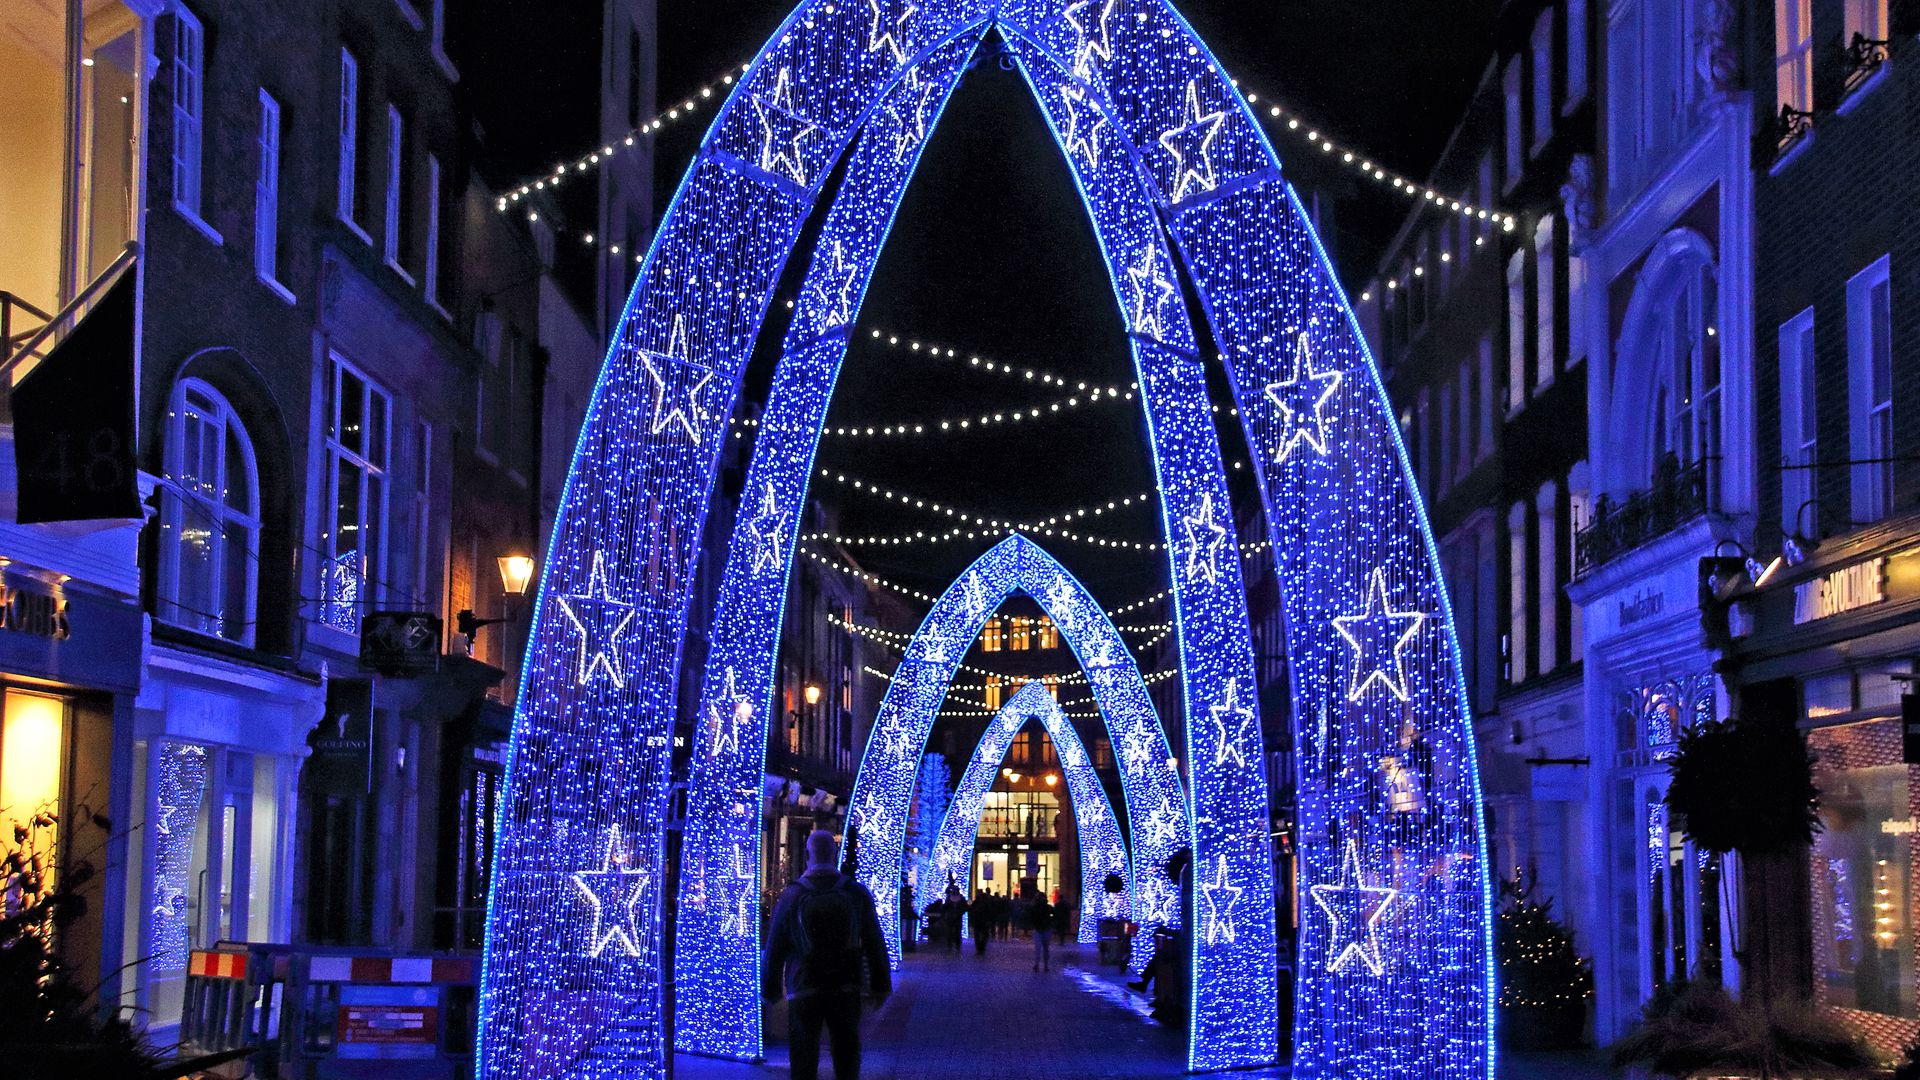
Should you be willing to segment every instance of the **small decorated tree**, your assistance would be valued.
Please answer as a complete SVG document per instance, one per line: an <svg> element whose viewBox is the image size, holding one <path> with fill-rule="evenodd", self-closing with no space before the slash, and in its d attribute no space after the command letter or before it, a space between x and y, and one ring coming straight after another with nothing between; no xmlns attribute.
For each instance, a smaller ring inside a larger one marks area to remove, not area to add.
<svg viewBox="0 0 1920 1080"><path fill-rule="evenodd" d="M951 803L951 777L944 755L936 752L924 755L918 771L916 812L914 818L914 834L910 841L912 862L918 892L922 894L923 901L931 900L944 887L927 881L926 870L935 843Z"/></svg>
<svg viewBox="0 0 1920 1080"><path fill-rule="evenodd" d="M1535 901L1532 876L1521 873L1501 884L1502 903L1495 926L1495 953L1498 966L1498 1027L1503 1043L1512 1048L1553 1049L1578 1046L1584 1031L1588 1005L1595 991L1589 962L1577 954L1572 930L1551 915L1551 900Z"/></svg>

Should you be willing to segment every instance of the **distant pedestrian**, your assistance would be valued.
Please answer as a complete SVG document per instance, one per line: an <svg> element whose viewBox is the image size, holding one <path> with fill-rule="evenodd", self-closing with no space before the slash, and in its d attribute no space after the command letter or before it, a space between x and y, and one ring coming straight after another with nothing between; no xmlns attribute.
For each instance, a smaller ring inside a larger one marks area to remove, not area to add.
<svg viewBox="0 0 1920 1080"><path fill-rule="evenodd" d="M901 924L901 945L904 952L913 952L917 950L918 920L914 892L907 876L903 873L900 891L899 915Z"/></svg>
<svg viewBox="0 0 1920 1080"><path fill-rule="evenodd" d="M1055 910L1044 894L1037 894L1030 907L1028 917L1033 936L1034 948L1034 972L1050 970L1050 945L1055 918Z"/></svg>
<svg viewBox="0 0 1920 1080"><path fill-rule="evenodd" d="M859 1028L863 979L876 1002L883 1001L892 989L890 969L874 898L858 881L834 868L839 846L832 834L818 829L807 838L808 871L781 894L774 913L762 969L764 995L771 1000L785 991L789 1012L790 1075L797 1080L817 1080L822 1028L828 1034L835 1080L858 1080L861 1054Z"/></svg>
<svg viewBox="0 0 1920 1080"><path fill-rule="evenodd" d="M950 954L959 954L963 923L967 914L969 906L959 887L950 879L944 901L943 917L946 951Z"/></svg>

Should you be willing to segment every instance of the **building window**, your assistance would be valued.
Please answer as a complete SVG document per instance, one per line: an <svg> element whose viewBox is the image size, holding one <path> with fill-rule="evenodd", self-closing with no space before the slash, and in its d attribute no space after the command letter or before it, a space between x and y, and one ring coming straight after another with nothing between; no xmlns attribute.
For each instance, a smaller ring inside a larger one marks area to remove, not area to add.
<svg viewBox="0 0 1920 1080"><path fill-rule="evenodd" d="M1416 462L1418 483L1422 492L1427 495L1429 508L1432 504L1433 484L1431 427L1430 388L1422 387L1417 401L1415 427L1413 433L1413 455Z"/></svg>
<svg viewBox="0 0 1920 1080"><path fill-rule="evenodd" d="M1526 305L1526 252L1523 248L1514 252L1508 263L1506 275L1506 291L1509 356L1509 368L1506 404L1509 415L1518 411L1526 399L1527 328Z"/></svg>
<svg viewBox="0 0 1920 1080"><path fill-rule="evenodd" d="M1043 686L1050 696L1057 702L1059 697L1059 677L1055 675L1047 675L1042 680Z"/></svg>
<svg viewBox="0 0 1920 1080"><path fill-rule="evenodd" d="M984 704L988 710L998 710L1002 703L1002 681L999 675L987 675L983 686Z"/></svg>
<svg viewBox="0 0 1920 1080"><path fill-rule="evenodd" d="M1544 388L1552 383L1557 369L1557 353L1556 298L1558 258L1554 216L1548 215L1541 218L1535 228L1535 355L1534 376L1536 388Z"/></svg>
<svg viewBox="0 0 1920 1080"><path fill-rule="evenodd" d="M1811 112L1813 103L1813 33L1811 0L1776 0L1776 78L1777 106L1781 109L1790 108L1798 112Z"/></svg>
<svg viewBox="0 0 1920 1080"><path fill-rule="evenodd" d="M1532 90L1532 151L1537 154L1551 138L1553 133L1553 91L1552 52L1554 8L1550 5L1538 14L1531 38Z"/></svg>
<svg viewBox="0 0 1920 1080"><path fill-rule="evenodd" d="M1818 471L1810 467L1817 459L1818 439L1817 406L1814 353L1814 310L1810 306L1779 328L1781 404L1780 439L1784 467L1781 471L1782 499L1782 528L1785 535L1817 535L1817 515L1812 521L1803 520L1802 508L1817 497Z"/></svg>
<svg viewBox="0 0 1920 1080"><path fill-rule="evenodd" d="M428 600L433 595L437 557L432 511L432 491L433 429L431 424L423 420L417 423L414 445L414 490L415 517L412 530L417 554L411 601L430 611L436 606Z"/></svg>
<svg viewBox="0 0 1920 1080"><path fill-rule="evenodd" d="M277 265L278 211L281 141L281 113L277 102L264 88L259 95L261 110L257 147L259 159L256 184L254 259L257 276L285 295L287 290L280 285Z"/></svg>
<svg viewBox="0 0 1920 1080"><path fill-rule="evenodd" d="M1565 54L1566 86L1563 110L1571 112L1587 95L1588 47L1587 0L1567 0L1566 13L1566 50Z"/></svg>
<svg viewBox="0 0 1920 1080"><path fill-rule="evenodd" d="M159 616L169 623L244 644L253 643L260 523L258 474L252 443L226 399L205 382L187 377L175 387L169 407L165 449L165 477L161 490L158 596Z"/></svg>
<svg viewBox="0 0 1920 1080"><path fill-rule="evenodd" d="M626 104L628 129L637 129L641 123L642 86L641 75L642 39L637 28L630 27L628 39Z"/></svg>
<svg viewBox="0 0 1920 1080"><path fill-rule="evenodd" d="M1700 461L1714 462L1719 456L1720 430L1720 370L1717 328L1712 321L1718 305L1713 267L1703 262L1670 297L1656 341L1657 385L1655 395L1653 466L1656 470L1669 453L1684 467Z"/></svg>
<svg viewBox="0 0 1920 1080"><path fill-rule="evenodd" d="M172 145L172 202L176 209L198 222L201 218L204 88L204 32L201 22L183 5L173 10L174 30L172 69L173 114Z"/></svg>
<svg viewBox="0 0 1920 1080"><path fill-rule="evenodd" d="M1059 645L1059 633L1057 625L1047 616L1042 616L1038 621L1036 629L1038 637L1038 648L1048 650L1057 649Z"/></svg>
<svg viewBox="0 0 1920 1080"><path fill-rule="evenodd" d="M1443 490L1450 487L1456 474L1457 464L1454 455L1454 401L1456 389L1451 382L1440 385L1436 438L1439 446L1436 451L1437 465L1437 484Z"/></svg>
<svg viewBox="0 0 1920 1080"><path fill-rule="evenodd" d="M1516 55L1508 60L1503 79L1505 118L1504 146L1505 152L1504 175L1505 187L1510 189L1519 181L1522 172L1524 136L1522 94L1522 58Z"/></svg>
<svg viewBox="0 0 1920 1080"><path fill-rule="evenodd" d="M402 262L408 246L404 232L407 223L406 204L406 148L404 119L396 106L388 105L388 143L383 242L383 256L388 265L410 281Z"/></svg>
<svg viewBox="0 0 1920 1080"><path fill-rule="evenodd" d="M1857 522L1875 521L1891 514L1893 506L1893 413L1889 259L1884 256L1848 281L1848 378L1850 409L1850 455L1857 463L1852 468L1853 519Z"/></svg>
<svg viewBox="0 0 1920 1080"><path fill-rule="evenodd" d="M987 619L983 628L981 638L981 645L984 652L998 652L1003 650L1003 625L1000 617L994 616Z"/></svg>
<svg viewBox="0 0 1920 1080"><path fill-rule="evenodd" d="M1463 362L1459 367L1457 376L1458 394L1458 445L1456 453L1457 478L1463 478L1470 472L1475 460L1474 435L1478 420L1476 416L1476 385L1475 370L1471 362Z"/></svg>
<svg viewBox="0 0 1920 1080"><path fill-rule="evenodd" d="M441 165L436 155L428 154L426 159L427 171L427 196L425 245L423 267L423 285L425 297L430 304L439 307L440 285L440 254L442 182Z"/></svg>
<svg viewBox="0 0 1920 1080"><path fill-rule="evenodd" d="M1916 1007L1915 911L1912 837L1900 831L1920 815L1920 794L1900 756L1901 734L1897 718L1821 728L1809 733L1808 742L1815 754L1815 777L1822 795L1820 813L1824 827L1817 832L1811 852L1815 996L1820 1005L1891 1017L1912 1017Z"/></svg>
<svg viewBox="0 0 1920 1080"><path fill-rule="evenodd" d="M339 169L337 179L336 214L342 220L354 225L357 219L359 191L357 176L359 157L360 122L358 96L358 62L351 52L343 48L341 54L341 80L339 110Z"/></svg>
<svg viewBox="0 0 1920 1080"><path fill-rule="evenodd" d="M1494 405L1496 380L1495 375L1495 355L1494 342L1490 334L1481 338L1478 346L1479 376L1476 395L1477 399L1478 423L1476 462L1490 453L1493 447Z"/></svg>
<svg viewBox="0 0 1920 1080"><path fill-rule="evenodd" d="M1031 618L1023 616L1012 616L1011 621L1011 634L1010 649L1023 652L1031 647Z"/></svg>
<svg viewBox="0 0 1920 1080"><path fill-rule="evenodd" d="M1529 589L1528 563L1531 548L1528 539L1529 508L1525 502L1512 504L1508 517L1509 586L1508 677L1513 684L1524 682L1528 676L1528 631L1529 609L1527 598Z"/></svg>
<svg viewBox="0 0 1920 1080"><path fill-rule="evenodd" d="M1535 568L1538 581L1538 670L1543 673L1552 671L1559 664L1558 635L1558 615L1560 584L1558 545L1559 533L1558 489L1554 481L1549 481L1538 490L1535 502L1537 555Z"/></svg>
<svg viewBox="0 0 1920 1080"><path fill-rule="evenodd" d="M1850 93L1860 88L1876 73L1887 58L1890 41L1887 0L1847 0L1845 34L1843 40L1847 50L1846 90Z"/></svg>
<svg viewBox="0 0 1920 1080"><path fill-rule="evenodd" d="M327 450L329 516L323 536L321 578L321 621L336 629L357 634L360 616L378 601L385 557L390 403L388 395L336 354L331 363L331 395Z"/></svg>

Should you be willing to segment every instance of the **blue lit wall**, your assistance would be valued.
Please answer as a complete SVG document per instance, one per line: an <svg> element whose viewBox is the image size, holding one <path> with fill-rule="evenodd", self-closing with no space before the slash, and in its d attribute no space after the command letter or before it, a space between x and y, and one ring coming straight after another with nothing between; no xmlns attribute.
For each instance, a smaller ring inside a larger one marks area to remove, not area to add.
<svg viewBox="0 0 1920 1080"><path fill-rule="evenodd" d="M1043 684L1030 681L1010 697L984 733L956 789L933 846L929 874L918 895L922 908L941 897L950 879L971 899L973 854L987 796L1019 731L1031 719L1038 719L1055 745L1074 815L1081 858L1078 941L1095 942L1100 918L1127 918L1131 909L1127 893L1109 894L1102 888L1108 874L1119 874L1124 882L1132 880L1125 849L1111 803L1072 724Z"/></svg>
<svg viewBox="0 0 1920 1080"><path fill-rule="evenodd" d="M547 563L508 767L489 917L478 1069L483 1077L657 1077L665 1073L660 968L663 831L677 673L692 566L727 419L782 268L834 162L859 133L911 132L897 165L913 155L927 111L903 110L907 88L943 100L952 68L990 24L1008 38L1076 170L1133 344L1159 477L1183 664L1195 862L1195 1013L1188 1059L1197 1070L1265 1063L1275 1055L1273 906L1266 803L1239 555L1202 377L1203 351L1223 361L1259 471L1287 618L1300 761L1304 904L1296 1076L1481 1078L1490 1075L1487 874L1477 819L1478 783L1446 596L1386 398L1338 287L1256 124L1204 46L1162 0L965 0L939 5L811 0L781 27L718 116L654 240L589 410ZM749 644L735 657L733 688L706 672L700 729L723 766L693 776L694 796L726 808L763 744L741 751L764 709L766 648ZM775 626L817 418L794 411L805 439L764 472L774 497L740 515L758 542L741 573L772 579L739 608ZM879 181L838 198L886 200L845 215L870 220L871 249L822 242L811 262L809 302L839 311L826 266L856 266L861 289L898 191ZM967 641L930 624L911 647L887 699L916 715L945 695L945 654ZM716 827L697 851L716 926L757 871ZM852 814L897 872L906 809L864 768ZM1195 341L1173 252L1187 271L1217 347ZM911 719L884 706L868 758ZM795 384L829 384L832 358L816 358ZM1387 810L1385 790L1416 795Z"/></svg>

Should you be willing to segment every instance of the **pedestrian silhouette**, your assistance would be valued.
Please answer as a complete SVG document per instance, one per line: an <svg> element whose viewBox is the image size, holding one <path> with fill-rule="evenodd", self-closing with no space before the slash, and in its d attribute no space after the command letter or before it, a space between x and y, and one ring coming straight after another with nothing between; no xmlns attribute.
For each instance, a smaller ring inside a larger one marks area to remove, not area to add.
<svg viewBox="0 0 1920 1080"><path fill-rule="evenodd" d="M892 991L891 974L874 898L856 879L835 869L839 846L832 834L818 829L807 837L808 868L801 878L785 889L776 906L762 967L764 996L772 1000L784 990L789 1010L790 1071L794 1080L818 1080L821 1031L828 1033L835 1080L858 1080L861 1055L859 1027L863 981L878 1003Z"/></svg>

